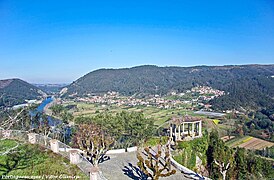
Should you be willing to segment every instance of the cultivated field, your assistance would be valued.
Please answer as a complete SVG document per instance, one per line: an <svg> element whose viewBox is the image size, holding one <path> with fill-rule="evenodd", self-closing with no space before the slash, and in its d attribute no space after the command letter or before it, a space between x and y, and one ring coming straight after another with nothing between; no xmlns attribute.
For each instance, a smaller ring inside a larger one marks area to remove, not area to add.
<svg viewBox="0 0 274 180"><path fill-rule="evenodd" d="M249 136L247 136L240 138L236 138L231 140L227 142L227 145L231 147L239 147L247 149L260 150L261 150L267 147L271 147L274 146L274 143L270 142L257 138Z"/></svg>
<svg viewBox="0 0 274 180"><path fill-rule="evenodd" d="M145 117L149 118L153 118L155 121L155 125L161 125L172 118L174 116L183 115L187 114L193 116L199 116L203 117L200 115L194 114L193 111L187 110L183 108L169 109L163 109L151 106L148 107L144 106L139 106L131 107L112 105L104 105L88 103L64 103L63 106L70 105L75 105L77 106L77 110L73 110L71 111L75 117L84 116L94 116L104 112L115 113L122 112L124 109L124 111L135 112L140 112L144 113Z"/></svg>
<svg viewBox="0 0 274 180"><path fill-rule="evenodd" d="M223 136L221 139L225 142L234 138L236 137L234 136Z"/></svg>

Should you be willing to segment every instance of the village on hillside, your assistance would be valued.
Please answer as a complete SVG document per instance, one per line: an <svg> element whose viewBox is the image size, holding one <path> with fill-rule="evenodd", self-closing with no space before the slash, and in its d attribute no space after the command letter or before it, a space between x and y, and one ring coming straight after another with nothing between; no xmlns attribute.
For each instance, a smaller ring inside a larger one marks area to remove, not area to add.
<svg viewBox="0 0 274 180"><path fill-rule="evenodd" d="M189 106L190 109L194 109L195 106L199 106L199 109L204 108L208 110L208 111L212 111L209 101L225 94L225 92L206 86L199 86L191 89L183 93L177 93L173 91L164 96L161 96L157 94L153 95L148 95L143 98L138 98L138 96L133 96L127 97L122 95L121 96L119 92L111 91L101 95L93 95L89 94L85 97L75 97L75 101L79 102L96 103L101 104L103 107L109 105L125 106L132 107L139 106L143 106L147 107L152 106L163 109L167 109Z"/></svg>

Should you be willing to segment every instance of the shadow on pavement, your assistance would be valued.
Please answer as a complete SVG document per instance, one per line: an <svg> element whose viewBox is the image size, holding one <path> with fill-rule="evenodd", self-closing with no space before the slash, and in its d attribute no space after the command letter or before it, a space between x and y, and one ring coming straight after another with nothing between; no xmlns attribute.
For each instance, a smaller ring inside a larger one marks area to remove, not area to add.
<svg viewBox="0 0 274 180"><path fill-rule="evenodd" d="M142 172L139 168L139 167L134 166L130 163L128 163L128 166L124 166L123 170L124 174L128 176L130 178L136 180L147 180L148 178L148 176Z"/></svg>
<svg viewBox="0 0 274 180"><path fill-rule="evenodd" d="M101 158L99 159L99 163L102 163L111 159L109 158L111 157L105 155L101 156Z"/></svg>

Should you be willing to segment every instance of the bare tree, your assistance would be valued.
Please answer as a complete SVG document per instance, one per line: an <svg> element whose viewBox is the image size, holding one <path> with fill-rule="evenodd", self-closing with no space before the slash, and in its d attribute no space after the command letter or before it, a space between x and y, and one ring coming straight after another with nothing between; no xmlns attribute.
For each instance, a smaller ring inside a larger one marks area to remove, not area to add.
<svg viewBox="0 0 274 180"><path fill-rule="evenodd" d="M4 130L8 130L20 120L18 117L22 114L25 109L26 108L21 108L18 112L6 110L3 110L3 112L7 115L7 119L2 119L2 121L0 123L0 129ZM15 114L12 114L12 112L15 112Z"/></svg>
<svg viewBox="0 0 274 180"><path fill-rule="evenodd" d="M158 145L157 150L157 152L156 152L149 148L148 147L144 148L145 158L145 160L143 157L141 153L139 151L137 154L137 159L139 160L137 164L141 171L145 173L146 175L154 180L158 180L160 176L161 177L166 177L172 175L176 173L176 170L173 169L172 171L171 167L171 163L170 156L169 147L168 145L163 147L162 145ZM166 152L162 152L162 149L166 150L164 151Z"/></svg>
<svg viewBox="0 0 274 180"><path fill-rule="evenodd" d="M110 136L99 126L93 123L89 123L91 124L83 124L79 125L79 127L75 136L76 145L83 151L85 156L89 159L94 166L97 167L100 161L104 159L105 154L110 147L114 143L114 139Z"/></svg>
<svg viewBox="0 0 274 180"><path fill-rule="evenodd" d="M50 125L49 117L46 115L39 112L37 112L35 116L33 118L32 123L33 123L31 131L38 134L43 135L44 143L45 146L47 146L47 138L53 133L53 129Z"/></svg>
<svg viewBox="0 0 274 180"><path fill-rule="evenodd" d="M223 162L219 162L215 159L214 158L214 163L218 166L219 170L219 171L222 175L223 176L223 180L227 179L226 178L226 174L230 167L230 162L226 163L226 164Z"/></svg>
<svg viewBox="0 0 274 180"><path fill-rule="evenodd" d="M10 110L4 106L0 108L2 114L6 116L0 121L0 141L2 141L10 137L11 133L10 129L21 119L17 118L25 111L25 108L21 108L20 110L16 112L17 111ZM8 148L5 152L1 152L1 156L9 153L12 151L13 151L19 146L19 142L16 142L15 146ZM0 98L3 99L4 95L3 93ZM4 104L4 101L2 100L3 102Z"/></svg>

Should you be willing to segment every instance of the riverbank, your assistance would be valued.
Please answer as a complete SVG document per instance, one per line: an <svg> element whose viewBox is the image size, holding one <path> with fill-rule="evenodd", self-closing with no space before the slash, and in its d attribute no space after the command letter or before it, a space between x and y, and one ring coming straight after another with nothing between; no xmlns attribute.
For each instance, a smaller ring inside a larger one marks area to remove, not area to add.
<svg viewBox="0 0 274 180"><path fill-rule="evenodd" d="M55 97L53 95L51 98L51 102L48 103L44 106L42 111L44 111L42 112L49 116L52 116L52 110L49 108L58 102L57 101Z"/></svg>

